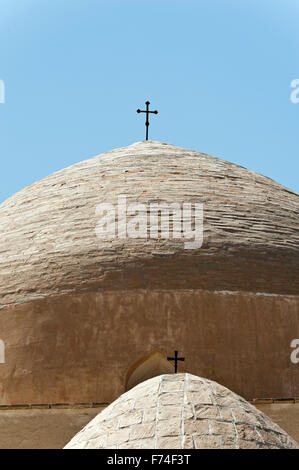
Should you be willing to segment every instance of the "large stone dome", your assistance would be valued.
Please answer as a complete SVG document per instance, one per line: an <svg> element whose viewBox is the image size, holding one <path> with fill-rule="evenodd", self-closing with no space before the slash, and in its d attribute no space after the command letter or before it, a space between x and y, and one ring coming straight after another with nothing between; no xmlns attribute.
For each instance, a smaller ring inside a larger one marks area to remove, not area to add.
<svg viewBox="0 0 299 470"><path fill-rule="evenodd" d="M112 151L67 168L29 186L4 202L0 208L1 231L0 286L1 306L25 302L48 296L97 289L167 288L189 288L294 294L298 294L299 260L299 199L298 195L265 177L228 162L200 153L157 142L147 141ZM198 250L185 250L181 239L128 239L101 240L96 237L95 230L97 221L96 206L101 202L116 203L118 195L127 195L128 201L147 203L158 201L173 202L195 202L204 204L204 244Z"/></svg>
<svg viewBox="0 0 299 470"><path fill-rule="evenodd" d="M200 153L157 142L147 141L112 151L67 168L29 186L11 197L0 206L0 338L5 344L5 364L0 364L0 404L108 403L127 390L130 372L147 356L158 351L165 358L177 348L185 357L184 371L212 378L250 399L260 397L299 397L298 370L290 360L290 345L299 321L298 281L299 273L299 241L298 195L267 178L225 161ZM99 239L95 231L99 217L95 210L100 203L116 204L120 195L126 195L128 203L203 203L204 235L202 248L186 249L182 239L127 238Z"/></svg>
<svg viewBox="0 0 299 470"><path fill-rule="evenodd" d="M101 449L105 448L136 449L144 448L151 449L190 449L215 448L228 449L295 448L299 449L299 445L278 426L263 413L259 411L239 396L215 382L187 374L171 374L159 376L141 383L120 397L92 420L66 445L66 449Z"/></svg>

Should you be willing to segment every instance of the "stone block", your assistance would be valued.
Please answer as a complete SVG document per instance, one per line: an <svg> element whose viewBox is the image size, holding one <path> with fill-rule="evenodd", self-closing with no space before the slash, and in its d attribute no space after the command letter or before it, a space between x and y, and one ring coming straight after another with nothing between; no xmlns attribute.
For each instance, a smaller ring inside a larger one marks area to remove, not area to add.
<svg viewBox="0 0 299 470"><path fill-rule="evenodd" d="M180 436L169 436L165 437L159 437L157 440L157 449L181 449L182 447L182 437Z"/></svg>
<svg viewBox="0 0 299 470"><path fill-rule="evenodd" d="M155 431L155 423L146 423L144 424L138 424L132 427L131 430L130 436L130 440L135 440L149 438L154 437Z"/></svg>
<svg viewBox="0 0 299 470"><path fill-rule="evenodd" d="M216 406L210 405L195 405L195 414L197 419L210 419L208 418L214 419L221 418L220 413Z"/></svg>
<svg viewBox="0 0 299 470"><path fill-rule="evenodd" d="M163 381L162 384L161 392L172 392L183 391L184 389L184 380L180 380L182 381Z"/></svg>
<svg viewBox="0 0 299 470"><path fill-rule="evenodd" d="M255 428L255 427L244 424L236 424L237 433L240 440L241 439L252 440L261 441L261 437L260 436L257 432Z"/></svg>
<svg viewBox="0 0 299 470"><path fill-rule="evenodd" d="M208 420L203 420L189 419L191 420L186 420L184 423L184 433L188 435L197 434L208 434L209 432L209 425Z"/></svg>
<svg viewBox="0 0 299 470"><path fill-rule="evenodd" d="M187 392L186 395L187 403L200 404L210 404L212 405L213 404L209 391L201 393L195 392Z"/></svg>
<svg viewBox="0 0 299 470"><path fill-rule="evenodd" d="M178 435L182 434L182 421L181 419L173 418L175 419L171 419L160 421L157 424L157 435L160 436L167 436Z"/></svg>
<svg viewBox="0 0 299 470"><path fill-rule="evenodd" d="M152 407L154 408L145 409L143 413L143 418L142 422L145 423L151 422L156 420L156 417L157 411L156 407Z"/></svg>
<svg viewBox="0 0 299 470"><path fill-rule="evenodd" d="M183 408L181 404L178 405L176 404L172 405L163 405L165 406L159 408L158 413L158 419L161 420L167 420L173 418L178 418L182 416L182 408Z"/></svg>
<svg viewBox="0 0 299 470"><path fill-rule="evenodd" d="M221 448L221 443L219 437L215 436L197 436L199 437L194 437L195 448L198 449L210 449Z"/></svg>
<svg viewBox="0 0 299 470"><path fill-rule="evenodd" d="M128 428L123 428L123 429L115 431L109 434L108 435L107 445L110 446L115 446L123 443L127 441L128 441L130 434L130 429Z"/></svg>
<svg viewBox="0 0 299 470"><path fill-rule="evenodd" d="M235 431L234 424L229 422L217 421L210 421L210 430L212 434L217 434L229 436L233 436L236 434Z"/></svg>
<svg viewBox="0 0 299 470"><path fill-rule="evenodd" d="M142 422L143 413L142 411L132 410L122 415L120 419L119 420L119 426L117 427L121 428L133 425L133 424L137 424Z"/></svg>
<svg viewBox="0 0 299 470"><path fill-rule="evenodd" d="M161 405L176 404L183 404L183 401L184 397L183 392L179 392L175 393L164 393L159 396L159 402Z"/></svg>

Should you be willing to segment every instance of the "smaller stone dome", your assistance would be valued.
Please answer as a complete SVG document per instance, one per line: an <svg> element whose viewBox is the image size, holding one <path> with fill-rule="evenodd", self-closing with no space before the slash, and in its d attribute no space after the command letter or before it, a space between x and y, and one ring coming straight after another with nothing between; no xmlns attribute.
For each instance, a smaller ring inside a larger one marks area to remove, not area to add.
<svg viewBox="0 0 299 470"><path fill-rule="evenodd" d="M239 449L250 448L254 449L267 448L295 448L299 449L299 445L284 431L264 414L242 398L231 391L215 382L186 373L161 375L141 383L122 395L101 412L88 424L66 445L66 449L80 449L84 448L97 449L109 448L128 449L171 449L234 448Z"/></svg>

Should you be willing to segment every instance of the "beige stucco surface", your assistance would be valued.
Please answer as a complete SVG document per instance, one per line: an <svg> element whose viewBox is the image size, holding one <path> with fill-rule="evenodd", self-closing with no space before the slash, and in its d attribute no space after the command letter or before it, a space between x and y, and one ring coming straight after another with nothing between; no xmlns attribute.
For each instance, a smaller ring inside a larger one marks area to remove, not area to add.
<svg viewBox="0 0 299 470"><path fill-rule="evenodd" d="M0 317L0 326L6 345L6 363L0 365L0 404L73 403L108 403L120 396L126 389L127 374L134 364L152 351L158 351L168 357L176 348L185 358L182 369L191 373L216 380L247 399L294 397L299 396L299 383L298 364L293 364L290 359L291 352L290 343L296 334L299 321L298 298L285 296L253 295L242 293L211 293L197 290L161 291L130 290L113 292L94 292L46 299L2 309Z"/></svg>
<svg viewBox="0 0 299 470"><path fill-rule="evenodd" d="M19 410L0 410L0 449L57 449L61 448L69 441L71 437L90 421L94 417L98 414L101 408L87 408L81 409L75 408L73 409L39 409L31 410L27 409Z"/></svg>

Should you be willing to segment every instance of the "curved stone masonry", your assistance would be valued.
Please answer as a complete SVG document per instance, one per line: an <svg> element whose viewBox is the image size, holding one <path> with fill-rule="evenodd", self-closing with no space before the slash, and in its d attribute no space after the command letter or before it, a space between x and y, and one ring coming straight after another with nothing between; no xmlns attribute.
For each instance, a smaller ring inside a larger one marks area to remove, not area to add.
<svg viewBox="0 0 299 470"><path fill-rule="evenodd" d="M159 142L141 142L94 157L53 174L27 187L4 202L0 207L0 308L13 304L19 304L51 296L105 289L194 289L239 291L298 295L299 261L299 199L298 195L268 178L231 163L194 151ZM119 194L126 194L129 202L196 202L204 204L204 244L199 250L184 250L183 240L169 239L128 239L100 240L95 233L97 219L95 208L101 202L115 203Z"/></svg>
<svg viewBox="0 0 299 470"><path fill-rule="evenodd" d="M265 448L280 449L295 448L299 449L299 445L268 417L242 398L216 382L198 377L190 374L170 374L159 376L141 383L121 396L101 412L88 424L66 445L66 449L101 449L106 448L125 449L138 449L142 448L157 449L194 449L212 448L259 449Z"/></svg>

